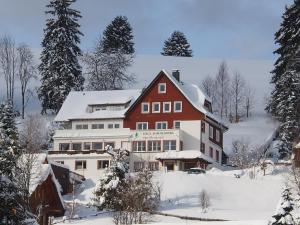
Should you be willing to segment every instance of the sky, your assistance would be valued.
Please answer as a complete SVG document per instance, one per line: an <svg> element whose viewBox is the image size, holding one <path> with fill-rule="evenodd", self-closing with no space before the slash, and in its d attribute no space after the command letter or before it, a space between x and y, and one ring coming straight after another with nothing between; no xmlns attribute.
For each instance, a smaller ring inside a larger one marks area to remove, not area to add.
<svg viewBox="0 0 300 225"><path fill-rule="evenodd" d="M276 47L274 43L274 34L279 28L285 5L291 4L292 0L77 0L73 7L79 10L82 16L80 20L81 30L84 34L80 45L83 51L91 50L95 42L100 36L105 28L116 16L121 15L127 16L133 30L136 53L140 55L156 55L160 54L164 42L175 29L181 31L186 35L196 58L248 59L273 59L277 57L272 53ZM15 38L17 43L24 42L28 44L34 49L39 51L47 16L43 13L49 0L0 0L0 35L8 34Z"/></svg>

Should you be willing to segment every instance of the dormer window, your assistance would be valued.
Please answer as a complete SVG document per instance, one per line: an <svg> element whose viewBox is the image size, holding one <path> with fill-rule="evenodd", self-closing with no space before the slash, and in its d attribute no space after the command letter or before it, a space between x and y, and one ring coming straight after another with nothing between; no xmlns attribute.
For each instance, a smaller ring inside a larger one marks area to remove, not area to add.
<svg viewBox="0 0 300 225"><path fill-rule="evenodd" d="M166 93L166 83L159 83L158 86L158 93Z"/></svg>

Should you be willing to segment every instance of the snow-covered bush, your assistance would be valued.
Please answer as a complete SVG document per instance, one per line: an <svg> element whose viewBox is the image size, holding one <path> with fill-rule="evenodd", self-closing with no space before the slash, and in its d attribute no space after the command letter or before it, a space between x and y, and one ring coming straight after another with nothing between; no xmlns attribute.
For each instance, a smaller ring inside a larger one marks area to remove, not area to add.
<svg viewBox="0 0 300 225"><path fill-rule="evenodd" d="M295 223L292 215L291 214L292 210L293 212L293 204L290 190L288 189L290 188L285 188L282 194L282 196L278 205L275 214L271 217L273 217L271 221L270 220L269 225L294 225Z"/></svg>
<svg viewBox="0 0 300 225"><path fill-rule="evenodd" d="M209 207L210 205L210 197L208 193L207 194L206 190L202 190L200 193L199 197L200 205L201 208L203 213L204 211L204 214Z"/></svg>

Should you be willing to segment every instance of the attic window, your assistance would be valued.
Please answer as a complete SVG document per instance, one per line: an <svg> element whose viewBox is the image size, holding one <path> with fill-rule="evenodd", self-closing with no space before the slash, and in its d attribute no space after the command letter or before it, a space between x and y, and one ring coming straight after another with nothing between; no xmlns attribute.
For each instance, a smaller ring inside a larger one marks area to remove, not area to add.
<svg viewBox="0 0 300 225"><path fill-rule="evenodd" d="M166 83L159 83L158 86L158 93L166 93Z"/></svg>

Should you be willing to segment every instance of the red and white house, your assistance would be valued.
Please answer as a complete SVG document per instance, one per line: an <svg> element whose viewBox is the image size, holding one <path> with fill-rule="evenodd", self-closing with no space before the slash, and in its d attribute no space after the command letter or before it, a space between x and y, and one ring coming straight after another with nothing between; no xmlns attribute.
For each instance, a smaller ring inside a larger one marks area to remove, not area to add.
<svg viewBox="0 0 300 225"><path fill-rule="evenodd" d="M65 130L57 130L54 136L54 143L53 150L49 151L49 159L69 165L70 169L87 176L95 176L110 163L109 155L104 152L105 145L111 145L115 148L122 148L130 151L130 167L132 171L148 167L153 170L183 170L193 167L200 167L205 168L210 164L221 165L224 160L223 147L223 133L228 129L219 118L212 114L210 99L200 89L197 85L189 84L180 80L180 71L174 70L171 75L163 69L144 90L127 90L84 92L71 92L64 103L55 120L64 123Z"/></svg>

